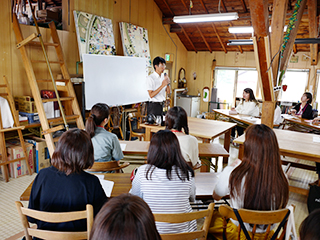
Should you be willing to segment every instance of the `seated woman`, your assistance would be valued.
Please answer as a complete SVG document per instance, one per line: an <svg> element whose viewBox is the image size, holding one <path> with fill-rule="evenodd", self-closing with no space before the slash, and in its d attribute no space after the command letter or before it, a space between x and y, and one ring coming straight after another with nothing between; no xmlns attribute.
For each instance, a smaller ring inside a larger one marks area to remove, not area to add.
<svg viewBox="0 0 320 240"><path fill-rule="evenodd" d="M242 114L247 115L258 117L259 115L259 107L258 102L255 98L253 91L251 88L245 88L243 91L243 98L241 102L236 108L232 108L232 110L235 110L238 114ZM237 130L238 134L238 136L241 136L244 132L244 128L239 126L236 126L236 128L233 128L232 131L231 135L234 139L235 135L235 130Z"/></svg>
<svg viewBox="0 0 320 240"><path fill-rule="evenodd" d="M114 198L113 198L104 205L95 219L90 236L90 240L100 240L104 239L113 240L162 240L156 228L154 217L148 205L139 197L129 194L123 194Z"/></svg>
<svg viewBox="0 0 320 240"><path fill-rule="evenodd" d="M189 132L187 115L186 111L181 107L177 106L174 107L169 109L169 110L166 115L165 125L167 129L171 130L176 136L178 138L181 150L181 152L183 156L186 161L191 163L192 166L195 166L198 162L199 160L198 155L199 157L198 143L197 139L193 136L189 135ZM182 128L183 130L185 132L182 132Z"/></svg>
<svg viewBox="0 0 320 240"><path fill-rule="evenodd" d="M30 196L29 204L29 208L42 211L55 212L81 211L86 209L86 204L92 204L95 216L107 200L105 193L97 177L88 173L83 170L92 166L94 162L93 155L93 148L89 134L86 131L78 129L72 129L62 134L57 147L52 156L52 166L41 170L36 177L33 184ZM73 231L86 231L86 219L70 222L56 224L43 222L39 220L28 218L31 223L36 223L38 228L46 230Z"/></svg>
<svg viewBox="0 0 320 240"><path fill-rule="evenodd" d="M230 194L230 206L237 209L242 208L256 210L273 210L285 208L287 204L289 195L289 188L287 179L282 169L278 144L277 139L273 130L263 124L258 125L253 125L247 128L245 136L244 149L244 155L242 161L238 160L233 164L225 168L219 177L218 182L213 193L213 199L218 200L225 196ZM209 232L219 239L222 239L222 217L218 214L214 214ZM230 221L227 226L227 234L231 236L237 232L237 228L238 222L234 222ZM256 232L259 233L266 231L262 228L257 228Z"/></svg>
<svg viewBox="0 0 320 240"><path fill-rule="evenodd" d="M312 94L308 92L306 92L302 95L301 99L301 103L297 104L292 110L291 108L291 114L298 117L306 119L313 119L313 114L312 107L310 104L312 101Z"/></svg>
<svg viewBox="0 0 320 240"><path fill-rule="evenodd" d="M319 124L320 122L320 116L319 116L315 118L314 118L312 122L314 124Z"/></svg>
<svg viewBox="0 0 320 240"><path fill-rule="evenodd" d="M131 193L144 199L151 209L153 213L186 213L192 211L189 200L194 201L195 199L195 192L194 171L185 160L182 155L177 137L171 132L171 131L165 130L161 130L152 136L147 157L147 164L140 166L132 183ZM195 231L196 229L196 221L192 221L190 222L172 224L170 223L156 222L157 228L160 234L167 233L175 233Z"/></svg>
<svg viewBox="0 0 320 240"><path fill-rule="evenodd" d="M303 222L301 224L299 230L300 240L320 240L320 230L319 226L320 218L320 209L318 209L313 211L312 211L307 218L305 218Z"/></svg>
<svg viewBox="0 0 320 240"><path fill-rule="evenodd" d="M86 122L86 131L90 134L92 142L94 149L94 160L98 162L106 162L114 160L118 161L124 157L119 142L118 137L114 134L105 130L104 126L108 123L109 119L109 108L107 104L101 103L97 103L91 108L90 115Z"/></svg>

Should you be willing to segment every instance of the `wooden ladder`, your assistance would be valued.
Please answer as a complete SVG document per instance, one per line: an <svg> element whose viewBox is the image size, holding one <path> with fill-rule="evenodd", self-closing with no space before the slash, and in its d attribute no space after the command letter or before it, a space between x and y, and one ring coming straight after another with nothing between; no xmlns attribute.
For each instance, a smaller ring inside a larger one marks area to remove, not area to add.
<svg viewBox="0 0 320 240"><path fill-rule="evenodd" d="M33 10L32 12L35 23L37 32L24 39L15 13L13 13L13 27L18 44L17 47L20 50L27 75L29 83L38 113L42 129L43 129L42 133L45 137L45 138L50 155L51 157L55 149L54 140L52 136L52 133L62 129L68 130L68 126L67 121L76 121L77 127L84 130L84 124L74 90L63 55L62 49L56 28L53 21L49 25L53 42L43 42L39 28L34 17ZM43 102L56 101L59 103L60 112L62 117L54 118L48 120L44 111ZM49 83L51 82L56 94L57 98L45 99L41 98L38 82L45 82ZM36 79L35 73L33 69L32 63L47 63L48 69L51 79ZM27 52L26 45L42 47L45 60L30 60ZM55 80L50 67L51 64L57 64L60 66L63 78ZM55 48L58 60L54 61L49 61L45 47L46 46ZM58 126L50 128L49 123L53 125L58 125ZM57 86L55 82L61 82L62 84ZM59 125L62 121L65 126ZM37 37L40 41L34 41ZM64 104L63 108L61 102L65 103Z"/></svg>
<svg viewBox="0 0 320 240"><path fill-rule="evenodd" d="M3 175L6 182L10 181L9 180L9 177L7 165L14 162L22 160L25 160L29 175L31 175L31 170L28 159L28 155L26 150L26 146L23 138L22 131L25 127L24 126L20 126L19 121L19 119L13 98L9 85L5 76L3 76L4 82L6 84L2 84L1 83L0 88L5 88L5 93L0 93L0 96L6 98L9 104L10 108L13 118L14 122L14 126L10 128L5 128L4 130L2 123L1 110L0 113L0 149L1 157L0 165L2 168ZM24 157L19 158L8 161L5 138L5 132L9 132L11 131L17 131L18 133L19 138L21 146L23 150Z"/></svg>

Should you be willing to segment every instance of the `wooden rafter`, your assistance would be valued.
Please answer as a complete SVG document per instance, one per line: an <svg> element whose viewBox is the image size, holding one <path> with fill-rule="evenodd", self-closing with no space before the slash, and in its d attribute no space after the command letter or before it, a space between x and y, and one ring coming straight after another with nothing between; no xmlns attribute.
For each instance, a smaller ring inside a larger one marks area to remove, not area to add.
<svg viewBox="0 0 320 240"><path fill-rule="evenodd" d="M221 39L219 34L218 33L214 24L215 23L211 23L212 27L213 28L220 43L225 53L227 53L227 51Z"/></svg>
<svg viewBox="0 0 320 240"><path fill-rule="evenodd" d="M245 3L244 0L241 0L241 4L243 8L244 12L247 12L247 8Z"/></svg>
<svg viewBox="0 0 320 240"><path fill-rule="evenodd" d="M187 38L189 42L192 46L195 52L197 53L197 51L193 43L186 32L182 25L179 26L181 27L183 34L184 32L185 37Z"/></svg>
<svg viewBox="0 0 320 240"><path fill-rule="evenodd" d="M308 8L309 26L309 38L316 38L318 37L317 30L317 0L308 0ZM318 44L310 44L310 49L311 65L317 65L318 61Z"/></svg>
<svg viewBox="0 0 320 240"><path fill-rule="evenodd" d="M212 51L208 43L205 38L198 25L196 23L196 27L200 34L202 38L210 52L211 54L212 52Z"/></svg>
<svg viewBox="0 0 320 240"><path fill-rule="evenodd" d="M238 44L238 48L241 53L243 53L242 47L239 45ZM234 39L238 39L237 38L236 34L233 33L233 34ZM230 22L229 21L229 26L233 27L232 26L234 25Z"/></svg>
<svg viewBox="0 0 320 240"><path fill-rule="evenodd" d="M223 0L221 0L221 5L224 11L224 12L228 12L225 5ZM220 9L217 10L220 11Z"/></svg>
<svg viewBox="0 0 320 240"><path fill-rule="evenodd" d="M297 48L295 43L293 46L293 51L295 55L297 52Z"/></svg>
<svg viewBox="0 0 320 240"><path fill-rule="evenodd" d="M181 0L182 4L183 4L187 11L188 13L189 11L189 9L185 3L184 0Z"/></svg>
<svg viewBox="0 0 320 240"><path fill-rule="evenodd" d="M170 12L173 17L174 15L174 14L167 2L166 0L163 0L164 3L167 8Z"/></svg>
<svg viewBox="0 0 320 240"><path fill-rule="evenodd" d="M283 42L283 29L285 24L286 16L283 12L287 12L288 0L274 0L273 5L272 17L271 22L271 27L272 31L270 34L271 38L271 56L275 58L274 59L272 63L272 68L274 85L276 86L277 84L278 71L280 58L279 50ZM278 95L277 93L276 97L276 99Z"/></svg>
<svg viewBox="0 0 320 240"><path fill-rule="evenodd" d="M203 1L204 0L200 0L200 2L202 6L206 13L209 13Z"/></svg>

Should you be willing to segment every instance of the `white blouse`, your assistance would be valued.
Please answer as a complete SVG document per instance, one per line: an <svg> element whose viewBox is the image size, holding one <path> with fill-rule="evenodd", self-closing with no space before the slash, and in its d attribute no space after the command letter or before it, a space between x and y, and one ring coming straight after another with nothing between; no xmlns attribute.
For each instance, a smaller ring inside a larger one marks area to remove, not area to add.
<svg viewBox="0 0 320 240"><path fill-rule="evenodd" d="M258 117L259 115L259 107L256 103L252 101L249 101L247 102L244 101L242 102L234 109L238 112L236 113L243 114Z"/></svg>

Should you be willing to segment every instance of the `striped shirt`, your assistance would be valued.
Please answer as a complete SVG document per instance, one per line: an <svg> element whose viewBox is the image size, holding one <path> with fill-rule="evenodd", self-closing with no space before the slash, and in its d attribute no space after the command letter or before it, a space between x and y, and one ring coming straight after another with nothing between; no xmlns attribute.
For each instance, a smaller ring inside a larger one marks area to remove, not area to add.
<svg viewBox="0 0 320 240"><path fill-rule="evenodd" d="M195 201L195 185L194 178L192 178L190 172L190 180L183 181L179 179L175 171L175 165L172 170L172 178L170 181L166 175L166 170L155 167L150 180L150 171L148 175L149 181L146 177L146 174L149 164L140 166L132 183L132 188L129 192L140 197L149 205L153 213L181 213L192 212L192 210L189 201ZM175 224L170 223L156 222L157 229L160 234L169 233L177 233L195 231L197 228L195 219L194 221Z"/></svg>

